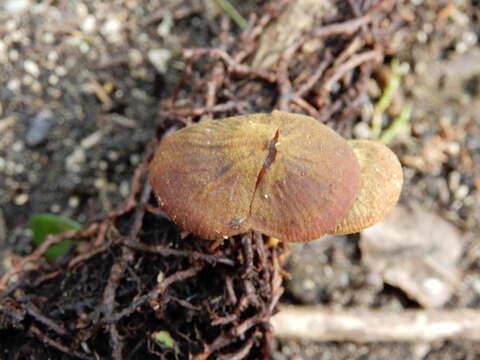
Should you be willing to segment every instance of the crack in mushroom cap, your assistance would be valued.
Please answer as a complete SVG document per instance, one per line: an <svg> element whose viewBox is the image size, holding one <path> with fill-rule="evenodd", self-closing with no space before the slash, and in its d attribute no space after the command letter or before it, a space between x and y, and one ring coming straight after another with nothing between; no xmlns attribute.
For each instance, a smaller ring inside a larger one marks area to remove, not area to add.
<svg viewBox="0 0 480 360"><path fill-rule="evenodd" d="M403 183L403 175L401 165L396 155L386 146L378 142L367 140L351 140L347 142L353 149L360 165L362 184L359 192L353 206L347 215L335 228L330 234L346 234L358 232L379 222L388 214L398 201L401 191Z"/></svg>
<svg viewBox="0 0 480 360"><path fill-rule="evenodd" d="M337 225L350 209L360 188L360 169L355 155L345 139L326 126L307 116L275 111L269 114L256 114L239 116L218 120L207 120L180 130L164 138L156 151L149 170L149 180L163 210L182 228L204 238L213 240L235 235L252 229L285 241L303 242L318 238ZM272 158L272 144L275 152ZM278 132L278 139L273 142Z"/></svg>

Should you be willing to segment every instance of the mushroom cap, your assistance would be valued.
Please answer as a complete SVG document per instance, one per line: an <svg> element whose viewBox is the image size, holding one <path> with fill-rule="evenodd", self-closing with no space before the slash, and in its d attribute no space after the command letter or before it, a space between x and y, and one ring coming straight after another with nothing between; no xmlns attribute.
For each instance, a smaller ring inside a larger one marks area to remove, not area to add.
<svg viewBox="0 0 480 360"><path fill-rule="evenodd" d="M285 241L301 242L316 239L335 227L350 209L360 188L360 168L354 152L345 140L331 129L308 116L275 111L270 114L257 114L232 117L220 120L207 120L180 130L164 138L157 149L149 169L149 180L163 210L182 228L206 239L219 239L241 233L252 229Z"/></svg>
<svg viewBox="0 0 480 360"><path fill-rule="evenodd" d="M353 149L357 157L360 167L362 182L361 187L353 206L346 216L335 228L330 234L346 234L358 232L379 222L387 215L397 202L401 192L403 181L402 167L396 155L386 146L378 142L366 140L351 140L347 142Z"/></svg>

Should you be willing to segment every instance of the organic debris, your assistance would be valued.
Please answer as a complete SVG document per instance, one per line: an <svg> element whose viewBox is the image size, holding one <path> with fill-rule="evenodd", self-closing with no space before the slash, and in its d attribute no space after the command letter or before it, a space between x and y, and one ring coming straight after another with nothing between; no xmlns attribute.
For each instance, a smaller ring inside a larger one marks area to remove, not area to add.
<svg viewBox="0 0 480 360"><path fill-rule="evenodd" d="M253 351L267 355L271 335L268 322L283 291L281 271L285 250L284 246L266 249L261 235L250 232L242 236L229 239L213 253L208 250L210 242L188 235L182 236L180 230L159 214L145 178L145 162L137 171L132 187L132 196L123 208L111 213L107 218L75 234L78 241L90 239L90 248L54 267L44 267L26 274L22 271L28 263L41 262L41 257L48 247L64 237L52 236L30 256L21 261L2 278L2 286L9 285L13 275L21 275L20 279L3 290L0 311L2 348L31 358L58 357L60 352L82 359L100 358L145 358L146 354L180 355L185 358L193 354L195 359L205 359L214 353L229 359L232 353ZM169 347L159 346L154 334L166 328L177 345ZM23 345L25 336L33 339L30 346Z"/></svg>

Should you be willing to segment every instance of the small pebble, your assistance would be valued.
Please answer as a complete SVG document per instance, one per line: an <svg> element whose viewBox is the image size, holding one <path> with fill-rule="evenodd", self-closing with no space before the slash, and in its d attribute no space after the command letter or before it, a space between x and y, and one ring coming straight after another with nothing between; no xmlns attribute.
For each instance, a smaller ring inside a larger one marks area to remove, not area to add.
<svg viewBox="0 0 480 360"><path fill-rule="evenodd" d="M63 76L67 75L68 71L67 70L64 66L59 66L55 68L55 72L59 77L63 77Z"/></svg>
<svg viewBox="0 0 480 360"><path fill-rule="evenodd" d="M80 145L83 149L87 150L97 145L101 140L103 136L102 132L100 131L96 131L88 136L81 140Z"/></svg>
<svg viewBox="0 0 480 360"><path fill-rule="evenodd" d="M87 157L85 151L81 148L77 148L73 153L66 157L65 162L66 169L72 172L80 172L82 166L85 162Z"/></svg>
<svg viewBox="0 0 480 360"><path fill-rule="evenodd" d="M157 28L157 33L160 37L165 38L170 35L173 24L173 17L171 12L167 11L164 16L162 20Z"/></svg>
<svg viewBox="0 0 480 360"><path fill-rule="evenodd" d="M119 155L118 152L113 151L109 151L107 154L108 159L112 161L117 161L119 159Z"/></svg>
<svg viewBox="0 0 480 360"><path fill-rule="evenodd" d="M447 149L450 155L455 156L459 154L461 149L461 147L459 143L453 141L448 143L448 147Z"/></svg>
<svg viewBox="0 0 480 360"><path fill-rule="evenodd" d="M23 151L24 147L24 143L21 141L16 141L12 146L12 150L15 152L19 153L19 152Z"/></svg>
<svg viewBox="0 0 480 360"><path fill-rule="evenodd" d="M467 185L463 184L457 188L457 189L455 193L455 198L459 200L461 200L465 198L468 194L469 192L469 188Z"/></svg>
<svg viewBox="0 0 480 360"><path fill-rule="evenodd" d="M417 34L417 40L421 43L425 43L428 39L428 38L427 34L423 31L419 31Z"/></svg>
<svg viewBox="0 0 480 360"><path fill-rule="evenodd" d="M429 294L434 296L440 294L444 292L444 286L442 281L436 278L428 278L423 281L423 286L424 288Z"/></svg>
<svg viewBox="0 0 480 360"><path fill-rule="evenodd" d="M96 29L96 20L95 16L91 15L88 15L84 20L82 24L82 29L84 32L89 34L94 32Z"/></svg>
<svg viewBox="0 0 480 360"><path fill-rule="evenodd" d="M143 56L141 52L137 49L130 49L128 53L128 57L130 62L132 66L136 66L140 65L143 61Z"/></svg>
<svg viewBox="0 0 480 360"><path fill-rule="evenodd" d="M122 40L122 23L120 19L114 18L112 18L105 21L101 27L100 31L110 43L120 43Z"/></svg>
<svg viewBox="0 0 480 360"><path fill-rule="evenodd" d="M360 122L354 126L353 130L353 134L356 139L370 139L372 135L371 132L370 126L364 122Z"/></svg>
<svg viewBox="0 0 480 360"><path fill-rule="evenodd" d="M168 66L168 62L171 58L172 57L171 52L167 49L163 49L157 48L159 49L152 49L148 51L148 58L153 65L159 73L163 74L167 72Z"/></svg>
<svg viewBox="0 0 480 360"><path fill-rule="evenodd" d="M27 59L24 63L24 67L25 71L32 75L32 76L37 77L40 75L40 70L38 66L34 61Z"/></svg>
<svg viewBox="0 0 480 360"><path fill-rule="evenodd" d="M468 31L464 33L462 37L464 42L469 46L473 46L477 43L478 39L477 35L474 33L476 32Z"/></svg>
<svg viewBox="0 0 480 360"><path fill-rule="evenodd" d="M141 157L137 154L132 154L131 156L130 154L129 160L132 165L138 165L140 163L141 159Z"/></svg>
<svg viewBox="0 0 480 360"><path fill-rule="evenodd" d="M429 33L433 33L431 32L435 29L434 28L433 24L429 23L424 23L426 24L423 24L422 28L424 32Z"/></svg>
<svg viewBox="0 0 480 360"><path fill-rule="evenodd" d="M43 110L36 115L31 121L25 138L27 146L32 147L38 146L46 141L52 125L53 115L50 110Z"/></svg>
<svg viewBox="0 0 480 360"><path fill-rule="evenodd" d="M59 77L57 75L53 74L51 74L48 79L48 80L51 86L52 85L57 85L59 81Z"/></svg>
<svg viewBox="0 0 480 360"><path fill-rule="evenodd" d="M452 171L449 175L448 177L448 181L449 189L453 192L457 190L460 184L461 180L461 176L460 172L456 171Z"/></svg>
<svg viewBox="0 0 480 360"><path fill-rule="evenodd" d="M461 54L465 53L468 49L468 45L463 41L459 41L455 46L455 51L460 54Z"/></svg>
<svg viewBox="0 0 480 360"><path fill-rule="evenodd" d="M99 169L104 171L108 169L108 162L104 161L100 161L98 164Z"/></svg>
<svg viewBox="0 0 480 360"><path fill-rule="evenodd" d="M25 74L22 79L22 84L25 86L30 86L32 85L34 81L34 77L28 74Z"/></svg>
<svg viewBox="0 0 480 360"><path fill-rule="evenodd" d="M105 180L106 179L101 178L97 178L94 182L95 189L96 188L100 190L106 188L108 184Z"/></svg>
<svg viewBox="0 0 480 360"><path fill-rule="evenodd" d="M23 193L18 195L17 195L14 200L15 204L19 206L21 206L25 204L28 200L29 198L28 194Z"/></svg>
<svg viewBox="0 0 480 360"><path fill-rule="evenodd" d="M3 3L3 7L7 12L14 13L19 13L25 11L30 5L30 0L5 0Z"/></svg>
<svg viewBox="0 0 480 360"><path fill-rule="evenodd" d="M70 207L73 208L77 208L79 206L80 200L77 196L73 196L69 198L68 202Z"/></svg>
<svg viewBox="0 0 480 360"><path fill-rule="evenodd" d="M9 80L7 84L7 89L13 92L17 92L20 88L21 87L21 83L18 79L14 78L10 80Z"/></svg>
<svg viewBox="0 0 480 360"><path fill-rule="evenodd" d="M52 33L48 32L43 35L43 41L48 44L53 44L55 40L55 36Z"/></svg>
<svg viewBox="0 0 480 360"><path fill-rule="evenodd" d="M120 191L121 196L125 198L129 195L130 191L130 186L128 182L126 181L122 181L120 184L119 193Z"/></svg>
<svg viewBox="0 0 480 360"><path fill-rule="evenodd" d="M33 93L38 94L42 91L42 87L40 83L41 82L35 81L31 84L30 88Z"/></svg>

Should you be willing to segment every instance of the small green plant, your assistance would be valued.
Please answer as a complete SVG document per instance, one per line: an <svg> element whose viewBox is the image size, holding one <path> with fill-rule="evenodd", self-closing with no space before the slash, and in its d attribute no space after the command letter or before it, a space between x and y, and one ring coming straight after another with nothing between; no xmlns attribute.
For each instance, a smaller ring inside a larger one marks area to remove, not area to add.
<svg viewBox="0 0 480 360"><path fill-rule="evenodd" d="M158 331L151 334L151 338L159 345L163 347L173 349L175 354L175 358L178 359L178 355L180 350L176 342L172 337L168 331L163 330L159 331Z"/></svg>
<svg viewBox="0 0 480 360"><path fill-rule="evenodd" d="M216 0L219 5L223 10L237 25L242 30L244 30L247 25L247 21L235 8L230 2L229 0Z"/></svg>
<svg viewBox="0 0 480 360"><path fill-rule="evenodd" d="M382 116L391 104L401 85L402 78L406 71L401 65L398 59L393 58L390 65L392 72L388 84L379 100L375 105L372 120L372 138L385 144L388 144L405 125L407 125L411 118L412 112L412 104L406 104L401 111L401 113L393 120L388 128L382 131Z"/></svg>
<svg viewBox="0 0 480 360"><path fill-rule="evenodd" d="M70 230L81 230L82 225L72 220L49 214L39 214L32 217L30 221L30 226L33 232L34 240L35 244L38 246L43 243L48 235L60 234ZM71 245L72 241L69 239L63 239L60 243L50 246L43 256L49 261L53 261L64 254Z"/></svg>

